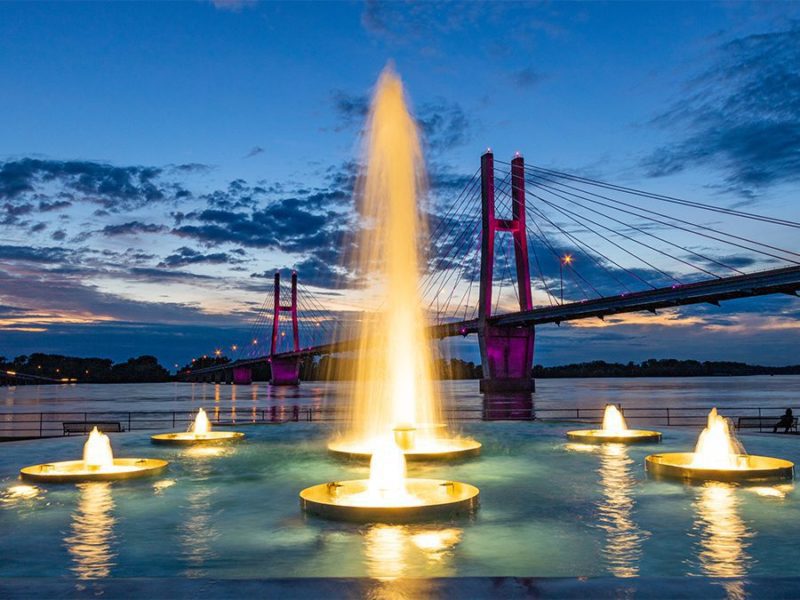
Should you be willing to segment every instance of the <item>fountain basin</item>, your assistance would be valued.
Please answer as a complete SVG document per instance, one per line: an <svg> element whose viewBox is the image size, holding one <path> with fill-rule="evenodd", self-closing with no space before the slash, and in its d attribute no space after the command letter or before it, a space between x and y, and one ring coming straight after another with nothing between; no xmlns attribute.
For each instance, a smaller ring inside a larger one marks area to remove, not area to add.
<svg viewBox="0 0 800 600"><path fill-rule="evenodd" d="M661 477L694 481L713 480L731 482L752 482L793 479L794 463L787 460L777 458L753 455L738 455L740 467L727 469L696 467L692 465L696 454L692 452L655 454L646 457L646 469L648 473L656 477Z"/></svg>
<svg viewBox="0 0 800 600"><path fill-rule="evenodd" d="M475 440L454 438L450 439L437 439L435 443L418 445L408 449L403 449L403 453L406 459L410 461L439 460L455 460L480 455L481 444ZM330 442L327 449L334 454L342 457L360 460L369 460L372 455L372 449L369 444L354 442Z"/></svg>
<svg viewBox="0 0 800 600"><path fill-rule="evenodd" d="M151 436L151 442L155 444L166 445L208 445L221 444L243 440L245 434L240 432L218 431L211 431L200 435L190 431L188 432L179 432L158 434Z"/></svg>
<svg viewBox="0 0 800 600"><path fill-rule="evenodd" d="M40 482L65 483L92 481L108 481L129 479L159 474L170 464L166 460L143 458L114 458L112 467L105 469L87 469L83 461L78 460L47 463L25 467L20 470L20 475L23 480Z"/></svg>
<svg viewBox="0 0 800 600"><path fill-rule="evenodd" d="M358 522L402 523L447 518L470 514L478 507L479 489L469 484L444 480L426 479L405 479L407 495L396 502L388 501L379 504L361 500L368 491L369 480L354 480L319 484L300 491L301 508L306 512L328 519Z"/></svg>
<svg viewBox="0 0 800 600"><path fill-rule="evenodd" d="M626 444L656 442L660 442L662 438L661 432L649 430L627 430L623 432L611 432L601 429L595 429L593 430L578 430L568 431L566 434L570 440L588 443L622 443Z"/></svg>

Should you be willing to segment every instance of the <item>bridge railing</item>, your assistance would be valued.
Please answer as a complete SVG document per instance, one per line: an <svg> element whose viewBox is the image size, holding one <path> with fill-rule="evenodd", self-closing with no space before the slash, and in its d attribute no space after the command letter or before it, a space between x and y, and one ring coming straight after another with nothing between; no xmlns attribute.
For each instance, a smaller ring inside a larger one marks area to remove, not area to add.
<svg viewBox="0 0 800 600"><path fill-rule="evenodd" d="M62 436L65 432L64 423L115 423L124 431L188 430L196 414L194 410L174 410L170 411L99 411L69 412L0 412L0 439L48 437ZM468 407L455 407L445 410L446 420L453 422L488 421L518 421L569 422L588 424L598 424L602 422L604 407L525 408L513 403ZM349 416L345 409L334 407L291 405L274 405L267 407L243 407L207 408L209 419L215 425L245 425L301 422L330 423L342 422ZM621 407L630 427L644 426L665 427L699 427L705 424L711 406L691 407ZM760 417L764 423L763 429L768 429L772 418L776 423L785 409L752 406L722 409L722 414L736 425L740 417ZM800 408L793 408L800 415Z"/></svg>

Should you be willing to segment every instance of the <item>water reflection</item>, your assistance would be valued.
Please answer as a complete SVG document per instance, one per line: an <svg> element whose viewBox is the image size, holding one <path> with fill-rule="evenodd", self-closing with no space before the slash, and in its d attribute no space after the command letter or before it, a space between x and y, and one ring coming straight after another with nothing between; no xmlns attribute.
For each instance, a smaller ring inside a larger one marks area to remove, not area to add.
<svg viewBox="0 0 800 600"><path fill-rule="evenodd" d="M34 500L43 496L44 491L36 486L24 484L19 484L8 487L0 496L0 503L11 506L23 504Z"/></svg>
<svg viewBox="0 0 800 600"><path fill-rule="evenodd" d="M708 482L700 490L696 500L693 505L696 513L696 519L693 526L693 533L697 538L698 555L699 565L703 574L714 577L741 577L747 574L751 558L747 551L750 545L749 540L753 535L739 515L740 502L737 496L736 488L728 483Z"/></svg>
<svg viewBox="0 0 800 600"><path fill-rule="evenodd" d="M187 503L183 508L184 519L180 527L180 534L181 554L186 564L183 574L188 577L201 577L208 576L207 563L217 557L213 549L213 542L218 535L212 514L213 488L208 482L212 467L203 459L210 458L208 454L187 451L187 455L198 460L192 469L195 476L194 487L187 497ZM188 449L195 451L195 447Z"/></svg>
<svg viewBox="0 0 800 600"><path fill-rule="evenodd" d="M639 528L632 518L633 503L632 492L635 481L631 468L634 462L629 456L627 447L623 444L603 444L599 446L600 462L600 481L602 489L602 497L597 506L598 511L597 526L605 532L606 540L602 550L610 572L616 577L634 577L638 575L643 542L651 534Z"/></svg>
<svg viewBox="0 0 800 600"><path fill-rule="evenodd" d="M70 532L64 540L68 552L72 558L73 564L71 570L78 578L85 579L108 577L115 565L116 553L113 548L115 537L113 529L115 522L113 514L114 504L110 482L89 482L78 485L79 497L77 509L73 514Z"/></svg>
<svg viewBox="0 0 800 600"><path fill-rule="evenodd" d="M380 579L390 580L409 575L412 570L417 574L427 576L445 576L454 574L454 568L452 564L453 550L461 540L463 532L460 528L442 528L419 526L387 525L374 525L365 532L365 555L368 576Z"/></svg>
<svg viewBox="0 0 800 600"><path fill-rule="evenodd" d="M483 408L482 417L484 421L503 420L532 420L535 416L533 408L533 398L530 392L487 392L483 394Z"/></svg>

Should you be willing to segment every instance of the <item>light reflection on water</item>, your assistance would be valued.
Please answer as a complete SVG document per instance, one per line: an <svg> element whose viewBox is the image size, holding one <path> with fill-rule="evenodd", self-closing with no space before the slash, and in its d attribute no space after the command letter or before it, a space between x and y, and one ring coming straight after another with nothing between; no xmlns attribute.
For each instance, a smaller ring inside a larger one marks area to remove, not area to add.
<svg viewBox="0 0 800 600"><path fill-rule="evenodd" d="M435 572L432 576L445 576L452 575L454 571L451 561L454 549L461 541L463 530L459 528L448 528L396 525L379 525L369 527L364 536L366 566L368 575L377 579L391 580L406 575L409 564L421 561L433 563Z"/></svg>
<svg viewBox="0 0 800 600"><path fill-rule="evenodd" d="M189 447L184 454L195 460L192 466L193 483L196 487L188 494L182 512L183 518L180 524L179 531L181 554L186 566L182 575L189 577L201 577L208 576L207 563L218 557L213 545L218 533L212 517L212 503L215 487L208 481L212 471L211 463L207 460L220 455L220 447ZM215 451L208 454L208 450Z"/></svg>
<svg viewBox="0 0 800 600"><path fill-rule="evenodd" d="M114 532L115 518L113 514L114 504L111 482L89 482L78 485L79 495L77 509L73 512L69 535L65 537L64 542L72 560L71 570L78 578L85 579L108 577L115 564L117 554L114 548L115 536Z"/></svg>
<svg viewBox="0 0 800 600"><path fill-rule="evenodd" d="M751 560L748 551L753 534L739 514L740 504L736 488L731 484L716 482L708 482L699 489L693 506L696 514L693 526L693 534L697 539L697 557L702 574L714 577L744 577L748 572Z"/></svg>
<svg viewBox="0 0 800 600"><path fill-rule="evenodd" d="M597 526L605 532L605 542L601 549L611 574L620 577L633 577L638 575L643 542L649 537L650 533L639 528L631 516L634 504L632 492L635 481L632 471L634 461L629 457L628 448L623 444L602 444L599 451L600 457L600 481L602 489L602 495L597 504L598 520Z"/></svg>

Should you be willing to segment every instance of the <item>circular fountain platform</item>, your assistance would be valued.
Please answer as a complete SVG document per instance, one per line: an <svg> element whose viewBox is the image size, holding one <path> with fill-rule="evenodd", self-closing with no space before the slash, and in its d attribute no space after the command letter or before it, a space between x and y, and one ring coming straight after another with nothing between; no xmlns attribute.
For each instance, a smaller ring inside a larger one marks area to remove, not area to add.
<svg viewBox="0 0 800 600"><path fill-rule="evenodd" d="M141 458L115 458L111 469L107 470L87 469L82 460L66 461L42 464L25 467L20 470L20 475L23 480L40 482L67 483L90 481L105 481L129 479L153 475L160 473L170 464L166 460Z"/></svg>
<svg viewBox="0 0 800 600"><path fill-rule="evenodd" d="M207 445L222 444L242 440L246 434L239 432L217 431L212 431L207 433L199 435L192 432L182 432L158 434L151 436L151 442L155 444L172 445Z"/></svg>
<svg viewBox="0 0 800 600"><path fill-rule="evenodd" d="M304 489L299 493L301 506L305 512L329 519L357 522L401 523L446 518L470 514L478 507L479 489L469 484L451 481L428 479L405 479L407 496L395 503L378 504L367 499L369 480L353 480L321 484Z"/></svg>
<svg viewBox="0 0 800 600"><path fill-rule="evenodd" d="M403 450L404 457L410 461L439 460L455 460L479 455L482 446L480 442L469 439L452 438L437 440L436 445L426 445ZM334 454L343 457L361 460L369 460L372 455L372 449L363 443L353 442L330 442L327 449Z"/></svg>
<svg viewBox="0 0 800 600"><path fill-rule="evenodd" d="M570 440L588 443L621 443L626 444L656 442L660 442L662 437L661 432L648 430L626 430L624 434L619 433L607 432L602 429L596 429L592 430L578 430L568 431L566 434Z"/></svg>
<svg viewBox="0 0 800 600"><path fill-rule="evenodd" d="M696 467L691 466L696 454L692 452L655 454L646 457L646 469L652 476L695 481L713 480L731 482L756 482L772 480L793 479L794 463L783 459L753 455L738 455L739 468L723 469Z"/></svg>

